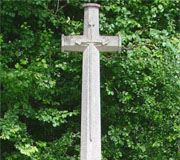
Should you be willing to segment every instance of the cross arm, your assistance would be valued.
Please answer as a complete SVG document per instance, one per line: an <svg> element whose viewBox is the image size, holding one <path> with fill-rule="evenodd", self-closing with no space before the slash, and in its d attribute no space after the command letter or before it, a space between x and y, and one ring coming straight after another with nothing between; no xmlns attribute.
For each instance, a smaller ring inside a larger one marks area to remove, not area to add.
<svg viewBox="0 0 180 160"><path fill-rule="evenodd" d="M61 47L62 45L62 51L68 51L83 52L90 43L93 43L97 48L100 52L120 52L121 50L121 45L122 41L120 36L100 36L93 40L89 40L84 36L83 35L77 36L66 36L62 35L61 41L62 41Z"/></svg>
<svg viewBox="0 0 180 160"><path fill-rule="evenodd" d="M80 35L81 36L64 36L62 33L61 42L62 51L71 51L80 52L84 51L85 47L86 46L80 45L79 41L80 42L81 41L85 41L84 38L85 40L84 36Z"/></svg>
<svg viewBox="0 0 180 160"><path fill-rule="evenodd" d="M120 54L122 43L122 41L121 36L100 36L100 38L103 43L102 45L96 45L96 46L100 52L119 52Z"/></svg>

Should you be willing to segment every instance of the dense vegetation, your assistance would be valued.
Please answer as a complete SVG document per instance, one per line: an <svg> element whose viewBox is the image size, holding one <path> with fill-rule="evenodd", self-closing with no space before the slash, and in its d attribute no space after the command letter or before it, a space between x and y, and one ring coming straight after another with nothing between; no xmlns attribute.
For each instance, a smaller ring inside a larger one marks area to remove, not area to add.
<svg viewBox="0 0 180 160"><path fill-rule="evenodd" d="M1 106L1 116L0 121L1 137L1 156L2 160L79 160L80 145L81 79L82 53L61 52L61 34L82 34L83 28L83 9L82 4L88 1L69 0L65 1L59 0L4 0L0 2L1 8L1 32L0 36L1 50L0 60ZM101 54L101 94L102 116L102 150L103 160L180 160L180 22L180 8L180 0L105 0L97 2L101 4L100 15L100 32L104 35L121 35L123 38L123 47L121 53L105 53Z"/></svg>

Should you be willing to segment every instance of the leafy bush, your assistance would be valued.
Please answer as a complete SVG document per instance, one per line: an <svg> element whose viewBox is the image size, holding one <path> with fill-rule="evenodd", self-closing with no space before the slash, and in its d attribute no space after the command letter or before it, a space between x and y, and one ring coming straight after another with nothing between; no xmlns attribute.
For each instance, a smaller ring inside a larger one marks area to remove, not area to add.
<svg viewBox="0 0 180 160"><path fill-rule="evenodd" d="M43 0L19 1L5 0L0 2L1 8L1 20L2 32L0 36L1 50L0 60L1 98L1 116L0 120L1 136L2 159L9 160L58 160L75 160L79 159L81 90L81 72L82 54L62 52L60 46L61 42L60 38L62 33L67 35L74 34L78 35L83 33L83 10L82 3L91 1L79 1L71 0L63 1ZM122 50L121 54L113 53L105 53L101 54L101 88L102 120L102 150L103 160L178 160L180 157L180 118L179 114L180 108L180 62L179 4L180 0L174 0L170 1L166 0L120 0L114 1L105 0L97 2L101 4L100 15L100 31L102 35L121 35L123 39Z"/></svg>

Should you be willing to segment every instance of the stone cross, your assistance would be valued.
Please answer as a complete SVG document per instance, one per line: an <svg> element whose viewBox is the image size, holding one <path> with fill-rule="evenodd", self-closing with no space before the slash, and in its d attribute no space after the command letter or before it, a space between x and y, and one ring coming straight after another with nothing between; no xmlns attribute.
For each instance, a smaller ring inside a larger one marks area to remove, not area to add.
<svg viewBox="0 0 180 160"><path fill-rule="evenodd" d="M121 36L99 36L99 11L100 5L95 3L87 3L82 6L84 6L84 26L83 35L77 36L66 36L62 35L62 51L68 51L83 52L83 62L82 85L82 95L81 118L81 160L101 160L101 126L100 91L100 56L99 52L120 52L121 46Z"/></svg>

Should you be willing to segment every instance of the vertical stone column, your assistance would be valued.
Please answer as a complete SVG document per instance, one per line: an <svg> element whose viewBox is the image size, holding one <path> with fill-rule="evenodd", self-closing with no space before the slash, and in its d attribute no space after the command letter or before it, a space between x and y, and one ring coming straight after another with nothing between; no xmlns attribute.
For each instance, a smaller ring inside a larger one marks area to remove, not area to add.
<svg viewBox="0 0 180 160"><path fill-rule="evenodd" d="M101 160L101 121L100 114L101 116L100 107L100 67L99 52L96 47L92 44L89 44L89 45L86 49L83 54L83 78L82 91L82 95L81 124L81 160Z"/></svg>

